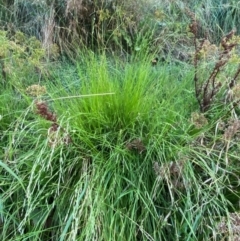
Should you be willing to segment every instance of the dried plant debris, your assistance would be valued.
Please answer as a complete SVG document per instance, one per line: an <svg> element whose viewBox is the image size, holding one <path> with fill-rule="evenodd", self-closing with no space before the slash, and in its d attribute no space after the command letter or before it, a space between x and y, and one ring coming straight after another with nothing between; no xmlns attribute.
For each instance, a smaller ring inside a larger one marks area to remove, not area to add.
<svg viewBox="0 0 240 241"><path fill-rule="evenodd" d="M126 144L126 148L129 150L135 150L140 154L142 154L145 150L146 152L146 148L144 144L140 138L136 138L138 139L135 139L131 141Z"/></svg>
<svg viewBox="0 0 240 241"><path fill-rule="evenodd" d="M69 145L72 141L70 136L67 131L60 127L54 124L48 129L48 143L50 147L54 148L58 146L67 145Z"/></svg>
<svg viewBox="0 0 240 241"><path fill-rule="evenodd" d="M191 115L191 122L196 128L200 129L202 128L208 124L208 120L207 119L204 115L205 114L201 113L193 112Z"/></svg>
<svg viewBox="0 0 240 241"><path fill-rule="evenodd" d="M223 137L224 141L228 142L232 140L239 132L240 128L240 120L236 119L232 120L229 120L227 127L224 132Z"/></svg>
<svg viewBox="0 0 240 241"><path fill-rule="evenodd" d="M229 90L227 91L225 99L226 103L235 102L235 103L239 101L240 99L240 84L237 84L232 87L234 88L229 88Z"/></svg>
<svg viewBox="0 0 240 241"><path fill-rule="evenodd" d="M230 239L236 241L240 240L240 213L230 213L228 221L226 217L222 217L220 221L217 226L217 232L222 234L226 234L228 236L231 232L233 235L233 239Z"/></svg>
<svg viewBox="0 0 240 241"><path fill-rule="evenodd" d="M166 163L165 163L160 166L160 164L159 163L155 161L153 165L153 169L154 169L156 175L159 176L163 176L167 173L171 174L170 175L178 177L181 176L183 171L185 161L184 163L183 159L182 161L173 161Z"/></svg>
<svg viewBox="0 0 240 241"><path fill-rule="evenodd" d="M180 190L185 188L185 184L183 176L183 172L185 164L185 160L180 160L178 161L173 161L160 165L159 162L155 161L153 164L153 168L158 180L164 180L168 182L174 189L180 189Z"/></svg>

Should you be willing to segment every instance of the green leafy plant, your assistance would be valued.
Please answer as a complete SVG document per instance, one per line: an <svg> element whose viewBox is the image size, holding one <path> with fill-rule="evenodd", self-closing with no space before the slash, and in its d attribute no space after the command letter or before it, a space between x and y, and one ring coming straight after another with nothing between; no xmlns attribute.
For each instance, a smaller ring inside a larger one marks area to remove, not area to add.
<svg viewBox="0 0 240 241"><path fill-rule="evenodd" d="M31 76L33 82L38 82L40 77L46 73L46 68L44 68L44 63L45 51L42 49L41 44L35 37L28 38L21 32L16 32L16 34L10 38L5 31L0 31L0 39L1 45L0 50L1 72L1 85L11 85L17 87L28 86L31 82L26 83L31 79L28 77L26 82L26 76Z"/></svg>

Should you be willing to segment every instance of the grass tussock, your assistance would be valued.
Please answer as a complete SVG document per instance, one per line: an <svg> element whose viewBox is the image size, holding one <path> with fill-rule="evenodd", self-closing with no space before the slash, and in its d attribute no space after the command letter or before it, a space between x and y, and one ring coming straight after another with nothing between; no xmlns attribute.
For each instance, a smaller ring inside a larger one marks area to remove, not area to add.
<svg viewBox="0 0 240 241"><path fill-rule="evenodd" d="M52 74L55 78L55 82L26 88L25 93L29 106L21 112L11 128L4 130L2 138L5 140L1 155L2 188L1 199L1 240L44 240L48 239L57 240L179 240L183 237L190 240L216 240L227 233L219 228L225 225L223 220L229 216L230 209L234 207L238 189L230 189L236 174L231 163L236 159L236 154L230 152L232 141L228 149L228 166L220 133L213 138L210 134L214 124L210 120L200 121L203 117L196 114L190 118L192 111L198 108L191 82L195 70L186 72L181 82L175 79L182 71L183 66L151 66L151 58L137 62L130 62L123 65L118 60L110 61L106 57L89 54L75 68L76 78L66 86L61 81L62 75L56 71ZM172 72L175 67L175 78ZM236 132L231 136L234 140ZM5 114L1 121L5 121Z"/></svg>

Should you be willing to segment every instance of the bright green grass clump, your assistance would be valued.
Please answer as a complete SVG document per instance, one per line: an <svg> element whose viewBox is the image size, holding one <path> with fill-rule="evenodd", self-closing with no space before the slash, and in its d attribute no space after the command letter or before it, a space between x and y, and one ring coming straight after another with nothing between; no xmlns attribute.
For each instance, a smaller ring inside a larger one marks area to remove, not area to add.
<svg viewBox="0 0 240 241"><path fill-rule="evenodd" d="M31 106L20 114L9 136L9 140L0 145L2 149L0 164L1 175L0 216L0 240L30 240L100 240L128 241L147 240L216 240L220 237L218 223L222 216L227 216L229 203L224 195L228 179L227 168L223 169L225 158L215 152L206 152L199 139L205 133L212 129L211 123L197 128L190 123L191 113L197 109L192 83L193 72L184 66L168 65L153 67L148 59L125 63L88 54L73 72L66 64L65 69L53 74L55 81L46 84L48 94L36 97Z"/></svg>

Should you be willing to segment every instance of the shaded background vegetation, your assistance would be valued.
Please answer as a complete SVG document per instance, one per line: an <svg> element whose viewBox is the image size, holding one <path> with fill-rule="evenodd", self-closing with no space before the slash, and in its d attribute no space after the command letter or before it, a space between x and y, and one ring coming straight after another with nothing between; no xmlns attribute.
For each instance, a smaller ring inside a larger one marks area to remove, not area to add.
<svg viewBox="0 0 240 241"><path fill-rule="evenodd" d="M200 3L197 1L158 1L150 0L124 1L118 0L114 1L108 0L83 0L79 1L73 0L65 0L44 1L37 0L29 1L19 0L13 1L1 1L0 23L2 28L9 31L10 35L19 30L30 36L34 36L40 40L50 55L57 51L67 54L72 57L76 57L76 48L80 48L89 47L97 51L105 50L119 54L125 54L139 50L138 42L139 38L146 37L149 42L147 43L153 52L168 54L173 53L176 58L184 59L188 53L185 47L189 46L189 40L187 36L189 20L189 16L185 13L187 8L195 12L201 29L199 33L201 37L205 37L214 43L218 43L224 33L226 33L235 28L239 31L239 2L234 0L230 1L222 0L217 2L208 0Z"/></svg>

